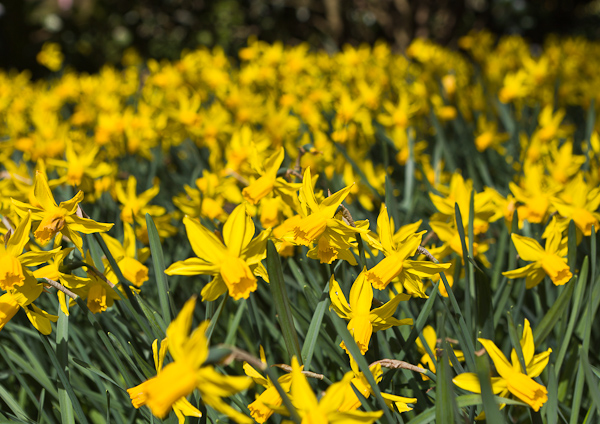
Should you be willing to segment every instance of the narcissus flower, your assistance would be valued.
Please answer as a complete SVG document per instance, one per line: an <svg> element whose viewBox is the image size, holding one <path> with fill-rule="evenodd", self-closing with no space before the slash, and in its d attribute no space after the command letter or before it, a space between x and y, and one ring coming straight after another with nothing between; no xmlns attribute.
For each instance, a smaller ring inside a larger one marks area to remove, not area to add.
<svg viewBox="0 0 600 424"><path fill-rule="evenodd" d="M536 240L513 233L511 237L519 256L524 260L534 262L526 266L512 271L503 272L504 276L513 279L526 277L526 289L533 288L543 280L544 275L548 275L555 285L562 285L568 282L572 278L572 274L564 258L567 253L567 244L564 239L563 241L559 232L553 232L548 235L544 249Z"/></svg>
<svg viewBox="0 0 600 424"><path fill-rule="evenodd" d="M82 239L79 232L86 234L108 231L115 224L101 223L77 215L78 204L83 200L83 192L79 191L72 199L56 204L44 173L37 171L35 180L34 191L35 198L41 207L37 207L14 199L12 200L18 214L23 217L30 209L32 221L41 221L34 233L35 238L40 244L45 245L59 232L71 240L80 251L82 251Z"/></svg>
<svg viewBox="0 0 600 424"><path fill-rule="evenodd" d="M365 277L375 289L383 290L394 278L399 277L400 282L407 291L420 297L427 297L421 279L430 277L449 268L451 264L437 264L425 261L409 260L408 257L415 255L420 244L423 233L412 233L399 243L394 242L392 228L386 207L383 207L377 221L381 247L386 257L370 270L364 271Z"/></svg>
<svg viewBox="0 0 600 424"><path fill-rule="evenodd" d="M296 222L290 233L283 237L286 241L299 245L309 246L309 244L313 242L326 230L328 226L338 225L339 220L334 219L337 209L348 194L353 186L349 186L328 197L321 202L317 202L312 185L312 181L310 168L306 168L303 178L303 186L301 190L301 201L303 214L303 218ZM357 231L350 228L351 233Z"/></svg>
<svg viewBox="0 0 600 424"><path fill-rule="evenodd" d="M246 362L243 367L246 374L253 379L254 383L264 386L266 390L256 397L255 401L247 406L256 422L263 423L276 411L273 409L279 407L282 403L282 398L271 380L268 376L266 378L260 373L253 368L250 364ZM289 373L278 378L278 382L286 393L289 392L291 385L291 379L292 375ZM266 359L263 347L260 345L260 357L262 362L266 364Z"/></svg>
<svg viewBox="0 0 600 424"><path fill-rule="evenodd" d="M429 325L422 329L422 334L428 347L435 357L431 357L425 348L425 346L420 338L416 338L417 349L422 356L418 365L424 369L426 365L434 374L436 372L437 354L437 337L435 329ZM453 350L454 353L459 361L464 361L464 355L462 351L458 350ZM429 379L423 374L421 374L424 380Z"/></svg>
<svg viewBox="0 0 600 424"><path fill-rule="evenodd" d="M532 331L528 320L526 319L520 343L526 370L522 370L515 348L511 352L511 364L501 350L490 340L479 338L479 342L483 345L493 362L500 377L492 377L491 381L493 393L501 397L507 397L509 392L532 407L537 412L548 399L547 388L532 379L541 374L548 362L552 348L534 356L535 349ZM454 384L463 389L477 393L481 393L480 381L475 373L463 373L453 379Z"/></svg>
<svg viewBox="0 0 600 424"><path fill-rule="evenodd" d="M383 415L383 411L364 412L360 411L340 411L339 408L344 400L344 394L347 388L354 376L352 372L348 372L341 381L333 384L328 388L322 398L318 400L311 388L305 376L302 372L295 355L292 359L292 371L291 392L292 402L296 408L302 424L321 423L319 424L336 423L355 423L368 424L372 423Z"/></svg>
<svg viewBox="0 0 600 424"><path fill-rule="evenodd" d="M364 374L360 372L355 360L351 357L350 362L354 377L346 388L343 404L339 407L339 411L349 411L357 409L361 404L361 402L355 393L354 388L360 392L367 399L374 391ZM409 404L413 404L417 402L417 398L409 398L386 393L380 393L386 404L390 409L396 408L400 413L409 411L413 409ZM379 362L369 367L372 374L376 382L379 383L383 377L382 365Z"/></svg>
<svg viewBox="0 0 600 424"><path fill-rule="evenodd" d="M250 293L257 289L256 274L268 279L266 270L260 261L266 257L266 243L268 234L266 230L253 239L255 226L251 218L247 213L245 204L240 204L231 214L223 227L223 241L197 221L186 216L183 220L192 249L198 257L176 262L171 265L165 272L169 275L191 275L206 274L214 276L213 280L203 288L201 293L203 300L214 300L222 294L226 292L236 300L242 298L248 298Z"/></svg>
<svg viewBox="0 0 600 424"><path fill-rule="evenodd" d="M399 294L390 301L379 307L371 310L373 298L373 289L366 276L366 267L359 275L353 284L349 294L350 304L346 299L341 288L332 275L330 282L329 294L332 302L331 306L339 316L349 321L348 328L353 337L363 354L367 351L372 332L382 330L401 325L412 325L413 319L403 319L399 320L393 316L400 302L411 298L406 294ZM342 341L341 348L347 349Z"/></svg>
<svg viewBox="0 0 600 424"><path fill-rule="evenodd" d="M301 184L295 184L289 183L282 178L277 178L277 172L284 159L285 153L282 146L276 152L266 159L263 166L257 158L253 161L257 172L261 176L243 189L242 193L244 197L249 203L254 205L258 204L260 200L272 192L279 192L292 193L296 191L300 188Z"/></svg>
<svg viewBox="0 0 600 424"><path fill-rule="evenodd" d="M223 401L222 397L230 396L240 391L248 389L253 381L247 377L222 376L211 365L203 365L208 356L208 341L205 334L209 322L205 321L190 334L196 298L187 301L177 318L173 320L167 329L168 349L174 360L159 371L156 376L128 390L133 406L138 408L146 404L155 416L161 418L165 417L174 405L181 404L181 399L191 393L195 388L199 390L203 403L225 414L238 423L252 423L251 419L233 408Z"/></svg>

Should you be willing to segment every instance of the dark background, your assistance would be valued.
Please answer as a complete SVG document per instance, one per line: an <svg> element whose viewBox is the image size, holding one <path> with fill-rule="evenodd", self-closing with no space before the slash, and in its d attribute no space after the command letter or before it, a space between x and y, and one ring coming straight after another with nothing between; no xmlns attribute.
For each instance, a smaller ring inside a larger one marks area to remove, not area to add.
<svg viewBox="0 0 600 424"><path fill-rule="evenodd" d="M378 40L385 40L397 51L401 51L416 37L428 38L447 46L455 46L458 38L473 29L485 28L498 35L520 34L533 44L541 44L548 34L581 35L597 40L600 35L600 1L578 0L571 1L551 0L526 1L522 0L302 0L92 0L0 0L0 68L32 69L34 77L41 77L50 72L36 63L35 56L45 41L59 42L65 55L65 64L81 71L95 72L105 63L118 64L124 50L132 46L144 57L178 59L182 49L220 45L232 56L251 35L269 42L280 40L288 44L295 44L306 41L314 47L334 52L344 44L373 43Z"/></svg>

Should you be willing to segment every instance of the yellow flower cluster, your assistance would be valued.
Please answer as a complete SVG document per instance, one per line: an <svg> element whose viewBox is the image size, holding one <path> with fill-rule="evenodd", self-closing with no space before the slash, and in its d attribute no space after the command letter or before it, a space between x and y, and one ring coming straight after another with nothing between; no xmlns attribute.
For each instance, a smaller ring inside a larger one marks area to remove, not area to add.
<svg viewBox="0 0 600 424"><path fill-rule="evenodd" d="M368 351L373 332L413 323L412 319L394 317L401 301L427 297L428 284L446 271L451 288L457 276L453 271L465 257L490 268L491 225L504 218L508 229L516 228L533 237L512 233L512 240L522 260L532 263L503 273L509 279L524 278L528 290L547 277L558 286L574 277L566 261L566 232L572 219L580 241L598 231L600 216L600 135L594 126L583 136L565 121L567 107L590 108L597 100L598 73L592 70L600 60L600 45L580 39L549 40L539 55L533 55L522 38L506 37L496 43L488 33L472 33L459 43L477 66L464 55L418 39L401 55L393 54L387 45L349 47L334 55L310 51L307 45L289 47L252 40L239 53L239 67L218 48L185 52L177 62L150 61L143 67L132 65L120 70L107 66L94 76L67 70L51 81L30 81L28 73L0 72L0 163L0 210L3 238L0 251L0 330L22 307L37 330L48 335L55 317L32 304L50 284L57 289L61 309L68 314L67 295L84 297L91 312L102 312L129 292L118 285L121 273L138 290L148 278L149 237L146 216L153 218L161 240L177 236L182 222L195 257L175 261L165 270L168 275L209 275L213 279L201 290L202 301L212 301L224 295L239 301L259 289L258 278L270 281L263 262L269 239L283 258L301 252L325 265L344 260L349 267L358 265L359 250L371 261L356 269L352 283L340 285L332 273L328 286L332 310L349 322L347 327L363 355ZM250 387L249 378L226 379L204 363L209 353L204 323L189 337L194 301L190 301L167 331L167 339L153 349L158 376L128 390L135 407L147 405L161 418L173 407L180 418L201 413L184 400L197 387L205 403L243 423L250 420L220 399ZM289 375L280 382L292 399L303 422L374 422L383 412L359 412L355 389L367 396L373 391L356 365L318 401L295 358ZM515 395L537 411L547 399L545 387L534 381L546 365L551 350L535 356L530 324L526 320L522 343L527 369L509 361L490 339L478 339L494 361L498 374L492 389L501 396ZM421 220L400 227L382 200L399 195L388 182L402 176L429 194L422 197ZM105 233L114 226L89 219L80 206L83 201L100 210L110 204L114 222L123 232L122 242L106 234L99 236L115 263L103 257L101 273L81 234ZM257 422L264 422L274 411L284 413L273 382L247 365L246 373L268 389L249 408ZM435 373L435 359L426 350L435 351L435 330L427 326L418 347L424 363ZM37 60L52 70L59 70L63 59L55 45L45 45ZM416 399L384 394L392 410L409 411ZM464 374L453 381L462 388L477 392L481 389L475 374ZM155 178L157 167L163 176L185 174L179 186ZM483 159L503 164L498 170L487 169ZM155 167L146 180L139 179L143 167ZM376 217L376 228L367 220L354 220L365 215ZM174 361L163 367L167 346ZM372 375L381 380L381 365L372 367ZM418 231L424 219L432 232ZM441 294L449 296L445 285L439 284ZM56 192L67 200L56 203Z"/></svg>

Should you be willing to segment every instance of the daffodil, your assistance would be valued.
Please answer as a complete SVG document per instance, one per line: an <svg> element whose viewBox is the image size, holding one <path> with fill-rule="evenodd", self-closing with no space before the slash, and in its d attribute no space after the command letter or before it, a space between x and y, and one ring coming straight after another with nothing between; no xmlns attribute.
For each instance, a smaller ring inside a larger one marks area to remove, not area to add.
<svg viewBox="0 0 600 424"><path fill-rule="evenodd" d="M177 417L179 424L184 424L186 420L185 416L194 417L201 417L202 413L187 400L185 396L182 396L172 404L172 408ZM164 337L160 344L160 349L158 349L158 339L155 339L152 345L153 357L156 371L158 376L163 369L164 361L167 352L169 339Z"/></svg>
<svg viewBox="0 0 600 424"><path fill-rule="evenodd" d="M596 187L591 187L583 181L583 176L579 174L565 187L565 193L558 198L553 198L551 202L558 212L567 222L573 220L579 231L586 236L590 237L593 225L596 233L600 226L600 215L597 211L600 204L600 188Z"/></svg>
<svg viewBox="0 0 600 424"><path fill-rule="evenodd" d="M435 357L432 357L426 350L421 338L416 338L417 349L422 356L420 360L419 366L424 368L425 366L431 370L434 374L436 372L437 354L437 337L435 329L429 325L422 329L422 334L428 347ZM462 351L458 350L453 350L454 353L459 361L464 361L464 355ZM423 373L422 376L423 380L429 380Z"/></svg>
<svg viewBox="0 0 600 424"><path fill-rule="evenodd" d="M410 234L399 243L394 242L392 228L386 207L382 207L377 223L381 247L386 257L370 270L364 271L365 277L376 289L383 290L394 278L398 277L400 282L409 293L422 297L427 297L421 279L430 277L449 268L450 264L437 264L425 261L409 260L408 257L415 255L420 244L423 233Z"/></svg>
<svg viewBox="0 0 600 424"><path fill-rule="evenodd" d="M141 287L144 282L148 280L148 268L143 263L148 259L150 252L148 248L143 248L136 251L136 243L135 234L132 226L128 223L124 223L124 239L122 244L116 239L105 234L101 234L108 248L124 276L129 281L136 287ZM115 274L107 260L105 262L105 276L111 281L116 283L117 279Z"/></svg>
<svg viewBox="0 0 600 424"><path fill-rule="evenodd" d="M263 165L260 160L257 153L253 161L256 172L261 176L243 189L242 193L245 199L251 204L256 205L263 198L274 191L277 192L283 190L288 192L294 192L300 188L301 184L293 184L289 183L282 178L277 178L277 172L283 161L285 155L283 146L265 160Z"/></svg>
<svg viewBox="0 0 600 424"><path fill-rule="evenodd" d="M351 356L350 363L354 377L346 388L343 404L338 408L341 412L356 410L361 404L361 402L354 392L354 388L360 392L367 399L374 391L364 374L359 371L356 361ZM409 398L386 393L381 393L382 398L390 409L396 408L399 413L410 411L414 408L408 405L418 402L416 398ZM376 382L379 383L383 377L382 365L379 362L370 366L369 368Z"/></svg>
<svg viewBox="0 0 600 424"><path fill-rule="evenodd" d="M64 175L62 179L68 184L74 186L79 186L86 193L93 190L93 180L108 175L112 172L111 166L105 162L98 162L96 158L100 148L97 144L87 148L79 153L76 152L72 141L69 138L66 143L65 156L65 160L49 159L48 164L58 167L60 171Z"/></svg>
<svg viewBox="0 0 600 424"><path fill-rule="evenodd" d="M524 267L511 271L503 272L504 276L513 279L526 277L526 289L533 288L543 280L544 275L548 275L555 285L562 285L568 282L571 278L572 274L566 262L565 257L567 253L567 244L562 238L560 232L552 232L547 239L544 249L536 240L513 233L511 237L518 253L521 258L526 261L531 261L532 263Z"/></svg>
<svg viewBox="0 0 600 424"><path fill-rule="evenodd" d="M477 339L484 347L494 364L499 376L491 379L493 393L501 397L506 397L510 393L529 405L537 412L548 399L547 388L532 379L539 376L548 363L551 349L536 355L532 331L528 320L526 319L520 343L526 370L522 369L515 348L511 352L511 363L493 341L481 338ZM480 381L475 373L463 373L453 379L454 384L463 389L477 393L481 393Z"/></svg>
<svg viewBox="0 0 600 424"><path fill-rule="evenodd" d="M454 173L451 179L448 196L442 196L432 193L428 194L439 213L433 216L432 220L436 222L442 222L455 219L455 204L458 204L461 214L463 225L466 227L469 221L471 192L473 192L473 182L470 180L466 180L458 173ZM476 235L486 231L490 223L498 219L502 216L496 209L496 205L493 201L494 195L494 190L488 189L479 193L475 192L474 197L474 231Z"/></svg>
<svg viewBox="0 0 600 424"><path fill-rule="evenodd" d="M71 291L84 288L87 285L91 283L90 278L82 277L72 274L64 272L62 268L64 259L75 249L73 248L68 248L66 249L62 249L54 253L53 259L48 259L48 265L37 269L32 274L37 278L46 278L60 283ZM65 293L59 290L57 293L60 305L63 312L68 316L69 312L67 305L67 299Z"/></svg>
<svg viewBox="0 0 600 424"><path fill-rule="evenodd" d="M91 219L82 217L77 214L78 205L83 199L83 192L79 191L73 198L57 205L51 191L44 173L37 171L35 180L34 191L35 197L40 207L12 199L18 214L23 217L30 209L32 222L40 221L33 235L40 244L45 245L59 232L73 242L78 249L82 252L82 239L79 232L86 234L108 231L114 224L99 223Z"/></svg>
<svg viewBox="0 0 600 424"><path fill-rule="evenodd" d="M197 257L173 263L165 272L169 275L189 275L208 274L214 277L212 281L202 289L203 300L213 300L226 292L235 299L248 298L250 293L257 289L257 280L255 275L259 275L266 279L267 275L266 270L260 261L266 257L267 230L254 239L255 226L251 218L247 213L245 204L241 204L235 208L223 226L223 241L197 221L185 216L183 221L193 250Z"/></svg>
<svg viewBox="0 0 600 424"><path fill-rule="evenodd" d="M350 250L355 244L355 233L368 234L368 221L357 221L353 227L344 222L342 218L335 217L340 205L351 189L352 185L345 188L326 198L322 201L318 202L314 192L310 168L307 168L304 173L302 187L299 195L301 207L301 219L294 217L290 218L288 223L285 222L281 225L291 229L281 239L296 245L308 246L316 242L316 245L309 250L308 257L320 259L321 263L330 263L337 259L347 260L350 264L355 265L356 260Z"/></svg>
<svg viewBox="0 0 600 424"><path fill-rule="evenodd" d="M330 280L329 293L332 304L331 308L341 317L349 321L347 327L363 354L367 351L370 339L373 332L387 329L393 326L406 325L412 325L413 319L399 319L392 317L400 302L411 298L406 294L399 294L390 301L379 307L371 310L373 298L373 288L366 276L367 272L365 267L356 279L352 286L349 296L349 304L341 288L333 276ZM342 341L341 348L347 349Z"/></svg>
<svg viewBox="0 0 600 424"><path fill-rule="evenodd" d="M295 355L292 360L291 397L297 412L301 419L301 424L305 424L318 423L322 424L333 423L356 423L369 424L374 422L383 415L383 411L364 412L360 411L340 411L339 409L344 401L344 395L349 384L354 377L352 372L346 373L342 380L331 385L320 400L317 399L299 365Z"/></svg>
<svg viewBox="0 0 600 424"><path fill-rule="evenodd" d="M145 214L147 213L154 217L165 215L166 211L165 207L154 205L149 205L150 201L159 193L160 189L159 185L155 184L149 189L137 196L137 179L131 174L126 183L120 182L116 184L115 188L118 201L121 203L121 218L125 223L134 224L134 220L139 223L143 221L145 226Z"/></svg>
<svg viewBox="0 0 600 424"><path fill-rule="evenodd" d="M194 389L198 389L203 403L225 414L238 423L252 423L251 419L230 406L221 399L251 387L252 381L249 377L240 377L224 376L220 374L211 365L204 365L209 353L208 342L205 333L208 327L208 320L202 323L190 334L196 300L195 297L187 301L177 318L173 320L167 329L168 349L174 361L161 368L156 376L128 390L133 406L138 408L146 404L155 416L163 419L175 405L181 410L182 404L181 399L190 394ZM186 404L185 411L192 412Z"/></svg>
<svg viewBox="0 0 600 424"><path fill-rule="evenodd" d="M2 297L0 303L0 329L15 315L20 307L25 311L29 319L36 329L45 335L50 334L51 330L50 321L56 321L57 317L49 314L31 303L40 296L43 290L43 285L38 283L34 275L27 267L40 265L54 255L58 250L33 252L22 252L29 241L29 234L31 227L31 215L29 211L25 217L18 225L13 233L9 232L0 238L0 289L7 291Z"/></svg>
<svg viewBox="0 0 600 424"><path fill-rule="evenodd" d="M253 379L255 383L263 386L266 390L256 397L255 401L247 406L256 422L263 423L275 412L275 408L279 407L282 403L282 398L271 380L268 376L265 378L248 363L244 363L243 367L246 374ZM288 373L278 378L278 382L286 393L289 392L291 385L291 379L292 375ZM266 359L263 347L260 345L260 357L262 362L266 364Z"/></svg>

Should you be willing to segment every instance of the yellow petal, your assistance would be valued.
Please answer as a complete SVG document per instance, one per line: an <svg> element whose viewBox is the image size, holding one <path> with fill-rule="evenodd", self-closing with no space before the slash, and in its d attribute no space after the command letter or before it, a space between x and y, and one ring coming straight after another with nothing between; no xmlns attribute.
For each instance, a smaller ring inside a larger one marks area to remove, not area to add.
<svg viewBox="0 0 600 424"><path fill-rule="evenodd" d="M516 249L522 259L526 261L539 261L544 253L544 250L536 240L523 236L513 233L511 236Z"/></svg>
<svg viewBox="0 0 600 424"><path fill-rule="evenodd" d="M243 249L247 246L254 235L255 227L251 217L247 213L245 204L239 204L230 215L223 227L223 236L226 246L231 254L239 257Z"/></svg>
<svg viewBox="0 0 600 424"><path fill-rule="evenodd" d="M0 298L0 330L2 330L6 324L11 320L18 311L20 307L19 304L13 296L9 293L4 293Z"/></svg>
<svg viewBox="0 0 600 424"><path fill-rule="evenodd" d="M294 356L291 361L292 371L291 393L293 398L302 402L301 405L302 410L307 411L318 407L318 403L317 399L306 378L302 373L296 357Z"/></svg>
<svg viewBox="0 0 600 424"><path fill-rule="evenodd" d="M36 173L34 188L34 194L36 199L42 207L42 208L46 210L50 210L57 207L57 205L55 201L51 191L45 174L37 170Z"/></svg>
<svg viewBox="0 0 600 424"><path fill-rule="evenodd" d="M329 293L332 304L331 306L338 315L344 319L349 320L352 316L352 311L343 293L341 288L335 279L333 275L332 275L329 282Z"/></svg>
<svg viewBox="0 0 600 424"><path fill-rule="evenodd" d="M198 257L215 264L219 263L223 260L225 253L225 247L221 241L216 236L197 221L186 216L183 220L189 241L194 252Z"/></svg>
<svg viewBox="0 0 600 424"><path fill-rule="evenodd" d="M367 280L365 273L365 269L358 276L352 286L349 295L349 299L350 307L352 310L353 315L362 314L368 314L371 308L373 297L373 289L371 285Z"/></svg>
<svg viewBox="0 0 600 424"><path fill-rule="evenodd" d="M146 405L150 408L153 414L159 418L165 417L171 409L173 404L179 399L186 396L192 392L196 386L197 382L195 370L188 365L185 361L169 363L156 377L152 378L137 386L129 389L127 391L135 408Z"/></svg>
<svg viewBox="0 0 600 424"><path fill-rule="evenodd" d="M479 342L483 345L486 351L494 363L497 371L502 377L507 378L514 373L512 366L508 361L506 357L498 347L490 340L478 338Z"/></svg>
<svg viewBox="0 0 600 424"><path fill-rule="evenodd" d="M390 254L394 249L394 244L392 236L392 232L389 218L386 205L382 205L381 211L378 217L377 222L377 226L379 235L379 239L383 249L386 254Z"/></svg>
<svg viewBox="0 0 600 424"><path fill-rule="evenodd" d="M29 242L29 235L31 228L31 213L29 210L27 213L13 232L8 240L5 240L6 250L9 253L13 256L16 257L22 254L26 244Z"/></svg>

